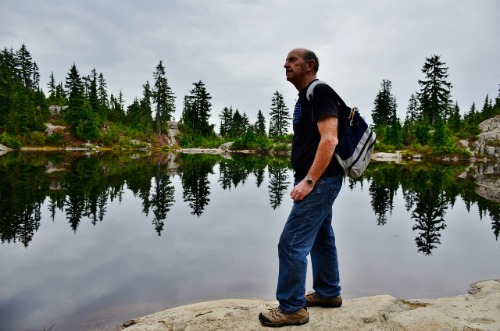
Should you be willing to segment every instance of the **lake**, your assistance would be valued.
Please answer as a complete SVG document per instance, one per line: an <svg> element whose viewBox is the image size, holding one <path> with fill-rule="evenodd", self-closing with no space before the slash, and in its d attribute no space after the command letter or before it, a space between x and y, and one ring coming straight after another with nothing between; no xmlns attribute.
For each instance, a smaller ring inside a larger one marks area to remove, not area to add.
<svg viewBox="0 0 500 331"><path fill-rule="evenodd" d="M274 300L278 269L277 242L292 204L289 193L294 178L287 159L236 155L226 158L217 155L155 154L133 152L85 154L71 153L11 152L0 157L0 262L0 330L74 330L113 330L116 324L167 308L203 301L230 298L257 298ZM383 294L405 299L432 298L464 294L472 282L500 277L500 204L485 199L475 192L476 184L470 176L463 179L457 176L475 170L464 165L414 163L407 165L373 162L360 180L345 179L343 188L334 205L334 226L339 256L342 292L344 299ZM311 290L311 274L309 269L307 291Z"/></svg>

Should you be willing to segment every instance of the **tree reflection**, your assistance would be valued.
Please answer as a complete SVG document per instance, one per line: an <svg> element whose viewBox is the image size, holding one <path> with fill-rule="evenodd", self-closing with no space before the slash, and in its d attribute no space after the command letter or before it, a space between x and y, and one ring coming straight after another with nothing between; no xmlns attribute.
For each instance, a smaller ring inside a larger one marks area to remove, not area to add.
<svg viewBox="0 0 500 331"><path fill-rule="evenodd" d="M446 228L444 217L447 206L442 194L433 192L433 188L430 187L421 194L417 195L417 199L415 208L412 213L412 217L416 222L412 229L415 231L419 231L419 236L415 238L418 250L426 255L431 255L434 248L441 243L440 240L441 235L440 231Z"/></svg>
<svg viewBox="0 0 500 331"><path fill-rule="evenodd" d="M182 155L179 168L181 171L181 179L183 190L183 198L188 204L192 210L191 214L195 215L199 217L203 213L204 209L210 201L209 197L210 193L210 183L208 179L208 175L213 173L213 169L218 159L218 156L208 155Z"/></svg>
<svg viewBox="0 0 500 331"><path fill-rule="evenodd" d="M153 223L158 234L160 236L164 226L164 220L166 220L168 212L175 201L174 198L174 193L175 189L170 179L170 176L163 171L165 169L160 166L162 165L157 165L157 169L156 174L154 178L154 187L151 202L152 207L154 216Z"/></svg>
<svg viewBox="0 0 500 331"><path fill-rule="evenodd" d="M107 204L116 200L120 203L125 192L130 191L142 204L142 212L147 216L151 213L154 230L160 236L164 230L165 222L174 203L175 186L172 181L173 175L180 175L183 200L188 204L191 214L200 217L210 202L211 185L218 185L225 190L232 190L248 182L249 176L255 175L255 184L258 188L264 181L267 166L269 179L268 189L270 206L275 210L281 205L291 183L289 159L285 159L246 155L232 155L229 160L218 155L104 153L91 156L59 153L11 153L0 156L0 237L3 243L21 243L27 247L42 222L42 213L45 200L49 218L55 221L57 213L62 213L75 233L83 222L89 222L94 226L106 220ZM446 211L459 197L463 200L467 209L477 206L480 220L488 214L492 221L491 227L494 237L498 240L500 229L500 204L486 199L477 194L474 180L457 180L458 174L465 171L465 166L456 167L447 165L417 163L409 165L373 162L362 177L356 180L348 179L351 190L368 182L372 208L378 225L385 226L393 210L397 191L402 192L406 208L413 223L412 228L417 234L415 240L418 251L428 256L439 247L442 234L446 227ZM216 183L210 183L208 175L213 174L218 163L218 176Z"/></svg>
<svg viewBox="0 0 500 331"><path fill-rule="evenodd" d="M283 201L283 196L287 191L290 183L288 180L288 172L287 163L282 161L277 160L273 160L268 166L269 178L269 186L268 186L270 198L270 203L272 208L275 209L279 207Z"/></svg>

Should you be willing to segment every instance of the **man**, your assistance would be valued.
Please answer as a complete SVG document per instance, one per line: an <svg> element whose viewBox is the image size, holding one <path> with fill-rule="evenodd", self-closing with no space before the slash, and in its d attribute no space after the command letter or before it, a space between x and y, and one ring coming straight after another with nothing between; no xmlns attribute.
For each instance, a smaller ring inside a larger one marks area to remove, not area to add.
<svg viewBox="0 0 500 331"><path fill-rule="evenodd" d="M314 89L314 95L311 101L307 100L306 92L309 85L315 80L319 65L318 57L311 51L306 49L294 49L288 55L284 64L287 80L293 84L299 92L299 98L294 109L293 127L294 131L291 160L294 171L295 185L290 194L294 201L293 206L280 238L278 247L279 263L279 272L277 290L278 307L260 313L259 320L266 326L302 325L309 321L309 315L306 307L316 306L333 307L340 307L342 303L340 292L337 254L332 224L332 205L341 188L343 171L333 155L338 141L338 113L340 108L332 89L326 84L318 84ZM313 276L313 288L315 292L305 295L305 283L307 268L307 257L310 253L311 257Z"/></svg>

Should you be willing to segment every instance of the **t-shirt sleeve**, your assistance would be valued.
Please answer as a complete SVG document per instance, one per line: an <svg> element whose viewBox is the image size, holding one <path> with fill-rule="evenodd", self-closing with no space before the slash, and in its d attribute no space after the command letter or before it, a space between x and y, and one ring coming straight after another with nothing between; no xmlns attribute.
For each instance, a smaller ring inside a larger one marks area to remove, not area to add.
<svg viewBox="0 0 500 331"><path fill-rule="evenodd" d="M316 122L317 122L327 117L332 116L338 117L339 106L334 94L333 90L328 85L324 84L318 84L314 89L313 99L312 97L313 115Z"/></svg>

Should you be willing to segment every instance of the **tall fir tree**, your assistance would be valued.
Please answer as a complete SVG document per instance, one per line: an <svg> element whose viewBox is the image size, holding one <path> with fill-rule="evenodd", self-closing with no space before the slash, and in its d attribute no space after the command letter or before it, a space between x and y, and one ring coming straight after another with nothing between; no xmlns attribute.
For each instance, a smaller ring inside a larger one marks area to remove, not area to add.
<svg viewBox="0 0 500 331"><path fill-rule="evenodd" d="M76 136L76 128L80 121L82 121L84 117L83 112L84 92L84 88L83 83L77 68L74 63L71 67L67 77L65 87L67 91L68 95L68 107L66 111L65 118L66 122L72 127L72 134Z"/></svg>
<svg viewBox="0 0 500 331"><path fill-rule="evenodd" d="M196 132L204 136L208 136L214 133L213 126L209 124L209 121L211 109L211 97L204 84L201 80L196 83L193 83L194 87L190 92L190 95L185 97L184 102L184 108L182 117L182 121L191 132Z"/></svg>
<svg viewBox="0 0 500 331"><path fill-rule="evenodd" d="M49 82L47 85L48 89L49 96L48 97L49 102L53 103L54 101L55 103L56 95L56 85L54 76L53 72L51 72Z"/></svg>
<svg viewBox="0 0 500 331"><path fill-rule="evenodd" d="M451 92L452 84L447 81L448 75L448 69L438 55L434 55L427 59L421 71L425 74L425 79L417 81L421 87L421 89L418 96L424 118L426 120L433 125L435 124L438 114L442 119L446 119L450 112L451 106Z"/></svg>
<svg viewBox="0 0 500 331"><path fill-rule="evenodd" d="M101 119L106 119L108 115L109 109L109 104L107 88L107 84L103 74L101 72L98 77L98 86L97 93L99 108L99 114Z"/></svg>
<svg viewBox="0 0 500 331"><path fill-rule="evenodd" d="M415 123L420 117L420 107L418 99L415 95L416 94L412 94L409 99L408 104L405 121L407 121L410 123Z"/></svg>
<svg viewBox="0 0 500 331"><path fill-rule="evenodd" d="M265 118L261 110L258 111L257 120L254 126L254 130L256 134L261 135L266 135L266 129Z"/></svg>
<svg viewBox="0 0 500 331"><path fill-rule="evenodd" d="M22 85L28 89L32 89L33 85L32 77L33 73L33 64L31 55L26 46L23 43L21 47L15 54L15 59L16 69L18 73L21 80Z"/></svg>
<svg viewBox="0 0 500 331"><path fill-rule="evenodd" d="M156 116L155 116L157 135L160 136L161 134L161 130L162 122L170 121L175 110L175 97L168 83L165 73L165 68L160 60L158 65L154 74L154 78L155 80L153 92L154 102L156 106Z"/></svg>
<svg viewBox="0 0 500 331"><path fill-rule="evenodd" d="M232 106L228 107L224 107L224 108L219 116L220 120L220 126L219 131L220 135L224 137L225 136L229 134L231 129L233 125L232 120L233 122L233 113Z"/></svg>
<svg viewBox="0 0 500 331"><path fill-rule="evenodd" d="M95 68L93 68L91 74L88 78L89 82L89 86L88 97L92 111L95 115L99 115L100 111L98 93L98 76Z"/></svg>
<svg viewBox="0 0 500 331"><path fill-rule="evenodd" d="M71 132L74 137L84 140L93 140L97 138L98 134L98 129L95 117L92 111L90 103L84 96L84 84L75 64L74 63L71 67L66 80L66 88L68 91L68 106L65 118L67 122L71 127Z"/></svg>
<svg viewBox="0 0 500 331"><path fill-rule="evenodd" d="M270 110L269 136L274 137L284 135L288 132L288 128L290 124L290 118L289 110L284 101L282 94L277 91L273 94L272 103Z"/></svg>
<svg viewBox="0 0 500 331"><path fill-rule="evenodd" d="M448 122L448 126L453 132L457 132L460 130L461 126L461 120L460 109L458 103L459 102L456 102L454 107L453 108L453 113L451 117Z"/></svg>
<svg viewBox="0 0 500 331"><path fill-rule="evenodd" d="M381 84L381 88L378 93L374 102L374 108L372 112L372 118L375 128L385 126L391 122L396 113L396 101L391 91L392 87L392 81L384 79Z"/></svg>

